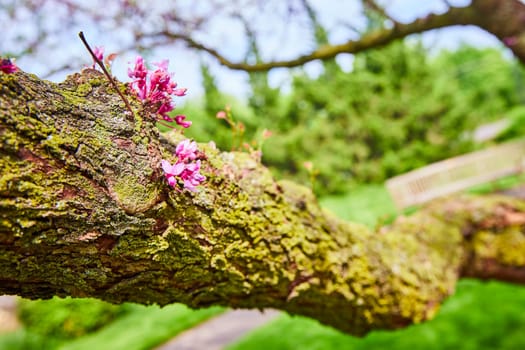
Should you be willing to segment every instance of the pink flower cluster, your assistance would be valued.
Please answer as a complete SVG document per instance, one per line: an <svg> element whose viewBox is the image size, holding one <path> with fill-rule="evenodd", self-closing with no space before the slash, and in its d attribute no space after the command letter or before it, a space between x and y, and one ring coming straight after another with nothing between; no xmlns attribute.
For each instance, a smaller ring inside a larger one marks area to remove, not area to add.
<svg viewBox="0 0 525 350"><path fill-rule="evenodd" d="M200 169L200 160L197 160L197 146L196 142L186 139L177 145L175 153L178 159L175 164L172 165L169 161L165 160L161 161L162 168L169 185L174 188L178 183L177 178L181 180L183 183L184 188L194 192L196 187L207 178L199 173Z"/></svg>
<svg viewBox="0 0 525 350"><path fill-rule="evenodd" d="M172 74L168 72L169 60L164 60L158 63L154 64L158 69L150 72L146 67L142 57L138 56L135 61L135 65L133 69L128 69L128 76L133 79L131 86L141 101L158 106L157 114L161 116L163 120L170 122L174 121L182 127L187 128L191 126L191 121L185 121L186 116L182 115L178 115L172 118L167 114L174 110L175 106L172 100L172 96L185 96L187 88L177 88L177 84L172 79Z"/></svg>
<svg viewBox="0 0 525 350"><path fill-rule="evenodd" d="M172 81L172 74L168 72L168 59L154 65L158 68L153 71L148 70L142 57L138 56L133 69L128 69L128 75L132 80L130 86L137 96L144 104L157 108L156 113L165 121L171 122L175 121L179 125L185 128L191 127L191 121L185 121L186 116L182 115L178 115L173 118L167 114L173 110L175 106L172 100L172 96L184 96L186 92L186 88L177 88L177 84ZM197 154L197 145L195 141L191 141L186 139L177 145L175 153L177 157L176 163L172 165L169 161L162 159L161 165L169 185L175 188L179 185L191 191L195 191L197 186L201 184L206 178L200 172L201 164ZM92 68L96 68L96 60L102 61L104 57L104 47L95 47L92 54L96 58Z"/></svg>
<svg viewBox="0 0 525 350"><path fill-rule="evenodd" d="M10 59L4 59L0 58L0 71L4 72L2 73L10 74L15 72L19 69L18 68Z"/></svg>

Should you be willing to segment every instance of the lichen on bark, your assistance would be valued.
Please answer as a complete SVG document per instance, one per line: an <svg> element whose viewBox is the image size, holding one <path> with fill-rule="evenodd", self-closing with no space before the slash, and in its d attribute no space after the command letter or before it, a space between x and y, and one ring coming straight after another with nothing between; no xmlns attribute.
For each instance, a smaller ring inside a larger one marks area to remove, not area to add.
<svg viewBox="0 0 525 350"><path fill-rule="evenodd" d="M311 317L351 334L362 335L373 329L396 328L431 318L443 300L454 291L456 281L463 275L485 278L498 278L520 283L525 282L525 250L523 230L525 205L522 201L501 197L459 196L436 202L412 216L399 219L390 226L375 230L340 220L321 209L309 189L288 181L276 181L265 167L245 153L221 152L210 145L199 145L203 152L202 169L208 180L194 193L169 189L161 173L160 159L169 159L182 136L175 132L161 136L148 116L141 114L140 103L129 96L140 120L128 118L125 106L100 73L88 69L69 77L63 84L53 84L22 72L11 75L0 74L0 292L32 298L48 298L54 295L98 298L115 303L130 301L146 304L181 302L196 308L219 305L241 308L276 308ZM482 268L490 263L490 274Z"/></svg>

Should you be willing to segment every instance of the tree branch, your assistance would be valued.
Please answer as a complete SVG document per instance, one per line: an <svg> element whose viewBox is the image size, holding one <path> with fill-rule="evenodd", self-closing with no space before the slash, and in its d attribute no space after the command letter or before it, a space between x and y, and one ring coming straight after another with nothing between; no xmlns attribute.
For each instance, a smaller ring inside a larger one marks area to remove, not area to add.
<svg viewBox="0 0 525 350"><path fill-rule="evenodd" d="M389 20L394 24L399 25L400 23L388 14L384 7L380 5L374 0L363 0L363 5L372 11L376 12L378 14L382 17Z"/></svg>
<svg viewBox="0 0 525 350"><path fill-rule="evenodd" d="M114 20L116 27L129 26L135 38L133 42L134 47L152 48L171 44L175 41L185 42L191 48L208 53L226 67L249 72L264 71L279 67L292 68L316 60L329 60L342 53L354 54L369 49L380 47L407 36L450 26L465 25L476 26L494 35L505 45L511 49L518 59L525 63L525 4L518 0L473 0L469 6L460 8L451 6L448 1L443 2L449 6L444 14L429 14L410 23L402 23L392 18L393 26L368 33L355 40L350 40L338 45L321 45L311 52L291 59L252 63L231 61L225 53L196 39L197 35L206 31L205 24L207 19L219 13L227 15L240 11L241 7L230 4L231 8L221 8L224 4L213 7L205 15L192 13L197 19L184 19L184 11L171 10L161 14L152 14L133 4L128 4L120 11L101 11L70 5L68 1L61 0L57 2L66 8L69 16L63 20L75 20L73 14L77 12L96 18L97 22ZM362 0L362 2L387 17L389 13L373 0ZM35 12L34 4L21 4L25 6L17 6L16 11L29 10ZM143 33L144 23L149 23L151 32ZM54 32L37 30L42 37ZM36 41L30 45L30 51L34 50ZM45 46L44 40L38 40L39 45Z"/></svg>
<svg viewBox="0 0 525 350"><path fill-rule="evenodd" d="M525 62L525 26L521 18L525 18L525 4L517 0L502 1L498 0L473 0L471 5L464 7L451 7L443 14L431 14L417 19L410 23L403 24L392 19L394 24L392 28L384 28L364 35L357 40L350 40L345 43L337 45L323 45L310 53L288 60L280 60L251 64L244 62L236 62L232 61L215 49L197 41L190 35L172 32L165 30L152 35L156 37L163 37L173 40L183 41L190 47L207 53L217 59L220 64L232 69L250 72L265 71L275 68L289 68L301 66L315 60L325 60L333 58L341 53L353 54L386 45L394 41L411 35L442 28L459 25L475 25L494 35L510 48L521 62ZM364 1L376 11L382 10L374 1Z"/></svg>
<svg viewBox="0 0 525 350"><path fill-rule="evenodd" d="M248 72L265 71L275 68L283 67L290 68L303 65L308 62L315 60L324 60L332 58L342 53L355 53L383 46L393 41L407 36L413 34L454 25L464 25L473 24L475 20L473 16L475 13L472 8L451 8L447 13L439 15L431 14L424 18L420 18L413 22L401 25L395 25L389 29L382 29L365 35L358 40L350 40L345 43L337 45L326 45L322 46L308 54L300 56L291 60L275 61L252 64L231 61L216 50L197 41L188 35L166 31L160 32L153 36L163 36L171 39L184 41L189 47L206 52L218 60L220 64L232 69L243 70Z"/></svg>
<svg viewBox="0 0 525 350"><path fill-rule="evenodd" d="M274 180L267 169L245 153L222 153L207 145L199 145L203 153L202 169L209 181L196 193L175 191L167 186L160 170L160 160L170 158L181 135L174 132L162 137L146 116L133 122L127 118L119 97L100 72L88 68L57 85L21 72L0 76L0 292L31 298L47 298L54 296L93 297L115 303L130 301L144 304L181 302L194 307L222 305L238 308L276 308L311 317L348 333L362 335L374 329L391 329L432 318L443 300L454 291L455 284L460 275L525 283L525 202L499 196L483 197L462 196L434 203L416 214L377 231L372 231L363 226L344 222L322 210L309 190L291 182ZM129 95L131 105L139 104Z"/></svg>

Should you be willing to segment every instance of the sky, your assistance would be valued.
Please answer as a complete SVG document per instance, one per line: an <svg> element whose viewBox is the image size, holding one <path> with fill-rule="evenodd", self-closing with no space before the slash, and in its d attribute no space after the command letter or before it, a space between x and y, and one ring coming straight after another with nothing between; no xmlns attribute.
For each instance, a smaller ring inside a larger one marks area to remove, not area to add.
<svg viewBox="0 0 525 350"><path fill-rule="evenodd" d="M467 44L479 47L503 47L499 41L490 34L476 27L461 27L457 26L428 32L421 35L424 45L432 51L443 49L454 49L463 44ZM443 13L446 9L443 0L390 0L388 8L390 15L402 22L409 22L430 12ZM356 1L342 1L328 2L324 0L313 0L311 2L321 15L320 20L327 28L331 28L339 21L347 20L353 16L360 16ZM242 96L247 92L246 74L232 71L228 69L219 67L215 62L211 62L220 85L227 92L237 96ZM286 47L281 42L273 43L266 43L267 47L272 48L276 46L283 56L289 55L291 57L301 51L304 47L303 40L295 38L286 42ZM271 71L269 78L270 82L273 86L286 87L289 79L286 71L282 69L276 69ZM348 40L348 31L332 30L330 38L331 43L340 43ZM322 66L319 62L313 61L304 67L312 76L320 72ZM352 55L339 55L336 60L344 67L350 69L352 61ZM471 0L451 0L450 3L457 6L466 6ZM200 90L199 81L189 77L187 81L191 81L194 88ZM269 49L268 52L275 52L276 50Z"/></svg>
<svg viewBox="0 0 525 350"><path fill-rule="evenodd" d="M476 27L461 27L457 26L425 33L421 37L425 46L431 50L448 49L454 49L464 43L479 47L503 47L501 43L490 34ZM426 15L431 11L439 13L446 9L442 0L391 0L388 8L391 15L403 22L410 22L419 16ZM339 21L347 20L353 16L360 16L356 1L338 1L315 0L311 2L320 15L321 22L329 28ZM218 65L212 58L211 60L207 60L212 66L220 87L226 92L239 97L244 97L248 90L247 77L245 73L233 71ZM279 40L265 42L265 52L272 53L279 52L280 57L292 57L299 52L304 52L304 38L294 37L287 41L285 45ZM198 67L177 74L181 82L197 95L202 94ZM275 87L279 86L285 89L289 82L289 75L285 69L273 69L269 76L270 84ZM332 43L339 43L348 40L348 31L334 29L331 33L330 39ZM322 65L315 61L305 65L306 71L313 75L319 74ZM343 67L350 68L352 61L352 55L339 55L337 60ZM459 6L467 5L470 0L451 0L451 4ZM235 42L232 47L227 48L224 52L235 51Z"/></svg>
<svg viewBox="0 0 525 350"><path fill-rule="evenodd" d="M187 87L189 98L197 97L203 94L199 69L199 63L203 61L209 64L222 91L240 98L246 97L248 91L247 74L230 70L221 66L211 57L191 51L178 46L154 50L150 58L153 63L166 58L170 59L170 70L175 72L175 79L181 87ZM277 58L284 59L293 57L298 54L307 52L314 48L312 39L305 36L304 32L293 26L286 31L282 21L276 20L272 23L260 23L261 27L267 29L263 38L260 42L265 59ZM353 33L338 24L351 18L353 23L358 27L364 23L360 18L360 11L355 0L340 1L336 0L311 0L311 4L317 11L321 23L329 30L331 43L340 43L346 41ZM492 46L503 47L493 36L475 27L452 27L426 33L421 36L425 46L434 51L444 48L453 49L464 43L480 47ZM246 44L241 35L242 28L231 23L218 19L213 25L205 40L229 57L235 60L243 59ZM390 14L401 22L409 22L420 16L433 12L440 13L446 9L443 0L386 0L382 3L388 3L387 9ZM90 58L77 37L78 28L71 28L61 40L58 51L53 53L58 61L62 57L85 57L84 62L89 64ZM118 49L118 44L111 42L110 36L103 35L94 28L82 28L93 45L104 45L107 52ZM118 57L113 66L113 72L121 81L128 81L127 74L128 62L132 62L136 54L127 53ZM33 57L22 58L17 62L22 69L41 76L48 68L45 62L41 62ZM269 76L271 85L285 89L289 82L289 75L285 69L274 69ZM305 65L304 69L312 76L320 72L321 66L320 62L312 62ZM352 55L340 55L336 60L347 70L351 69ZM66 72L47 77L51 80L60 81L64 79ZM453 5L462 6L468 4L470 0L449 0ZM183 3L195 6L195 0L177 0ZM256 13L253 18L256 22L259 18ZM162 0L152 1L162 5ZM277 34L286 32L286 36ZM3 48L0 42L0 53Z"/></svg>

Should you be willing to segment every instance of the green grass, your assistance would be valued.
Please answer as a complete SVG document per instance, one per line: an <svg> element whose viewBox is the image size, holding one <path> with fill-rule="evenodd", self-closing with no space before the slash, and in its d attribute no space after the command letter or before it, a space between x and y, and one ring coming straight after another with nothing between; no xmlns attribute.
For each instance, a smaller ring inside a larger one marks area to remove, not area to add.
<svg viewBox="0 0 525 350"><path fill-rule="evenodd" d="M110 324L99 331L74 341L70 342L59 348L61 350L89 350L100 349L123 350L144 350L149 349L166 341L177 334L200 323L205 320L224 311L223 308L215 307L198 310L193 310L181 304L174 304L161 308L154 306L147 307L143 306L135 305L136 310Z"/></svg>
<svg viewBox="0 0 525 350"><path fill-rule="evenodd" d="M324 197L320 199L320 203L324 208L328 209L339 217L346 220L363 223L372 228L379 224L390 222L398 213L394 203L386 188L383 184L376 184L372 185L363 185L344 195ZM501 179L472 187L466 192L477 194L499 191L511 188L525 183L525 174L506 176ZM409 207L402 212L405 214L409 214L417 210L417 207Z"/></svg>
<svg viewBox="0 0 525 350"><path fill-rule="evenodd" d="M19 350L28 350L32 349L47 350L141 350L150 349L170 339L177 334L196 325L213 316L223 312L225 308L215 307L198 310L193 310L182 304L174 304L161 308L157 306L144 306L132 304L126 304L126 314L97 331L70 341L56 338L51 335L42 335L23 329L13 333L0 336L0 349Z"/></svg>
<svg viewBox="0 0 525 350"><path fill-rule="evenodd" d="M278 319L254 331L236 343L229 346L228 350L248 349L253 350L290 350L294 349L311 350L348 349L357 350L440 349L468 350L481 349L525 349L525 288L494 282L485 283L472 280L462 280L458 286L456 294L445 303L436 318L426 323L393 332L379 331L373 332L363 339L352 337L329 327L324 326L312 319L283 315Z"/></svg>
<svg viewBox="0 0 525 350"><path fill-rule="evenodd" d="M509 176L490 182L483 184L477 185L471 188L466 192L470 193L484 193L495 192L503 190L512 188L525 183L525 174L519 174L517 175L513 175Z"/></svg>
<svg viewBox="0 0 525 350"><path fill-rule="evenodd" d="M48 337L28 331L24 328L23 328L14 332L0 335L0 349L5 350L34 350L32 349L46 350L57 349L62 342L56 338Z"/></svg>
<svg viewBox="0 0 525 350"><path fill-rule="evenodd" d="M345 195L337 196L328 196L321 199L320 202L322 206L328 209L339 217L346 220L363 223L370 227L374 227L379 222L385 221L398 213L392 200L384 185L363 185L350 192Z"/></svg>

